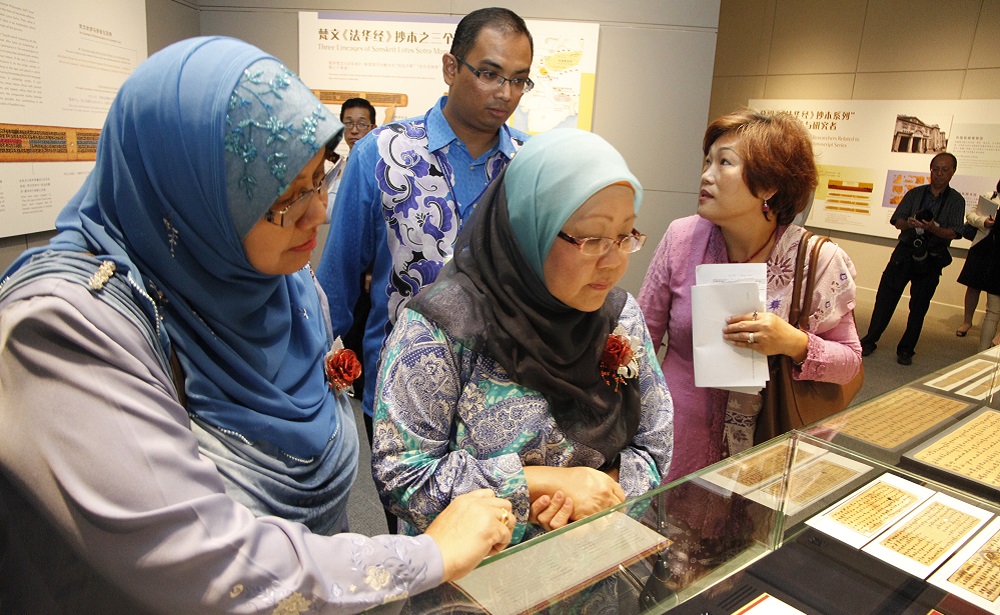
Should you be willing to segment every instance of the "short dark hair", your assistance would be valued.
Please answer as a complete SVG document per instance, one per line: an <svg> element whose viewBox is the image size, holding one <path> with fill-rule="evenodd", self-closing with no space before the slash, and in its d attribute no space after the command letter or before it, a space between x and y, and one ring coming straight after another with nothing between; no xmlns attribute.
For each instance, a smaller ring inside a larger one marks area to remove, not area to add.
<svg viewBox="0 0 1000 615"><path fill-rule="evenodd" d="M815 163L810 135L804 125L792 114L785 112L768 113L746 108L742 108L714 120L707 128L703 141L703 153L707 156L712 144L724 135L733 132L740 138L738 153L743 160L743 179L752 194L759 198L762 193L775 191L768 203L771 212L777 215L778 224L789 225L796 215L805 210L818 183L818 175Z"/></svg>
<svg viewBox="0 0 1000 615"><path fill-rule="evenodd" d="M343 121L344 115L347 110L353 108L362 108L367 109L370 117L370 122L375 125L376 121L376 111L373 105L367 100L363 98L350 98L345 100L340 109L340 120Z"/></svg>
<svg viewBox="0 0 1000 615"><path fill-rule="evenodd" d="M480 32L483 28L489 28L504 34L513 35L522 34L528 37L530 50L533 56L533 39L523 19L511 10L499 7L477 9L463 17L456 29L450 52L455 57L464 59L474 46Z"/></svg>
<svg viewBox="0 0 1000 615"><path fill-rule="evenodd" d="M952 153L948 152L940 152L933 157L930 163L930 166L933 166L936 159L942 156L947 156L951 158L954 171L957 170L957 159Z"/></svg>

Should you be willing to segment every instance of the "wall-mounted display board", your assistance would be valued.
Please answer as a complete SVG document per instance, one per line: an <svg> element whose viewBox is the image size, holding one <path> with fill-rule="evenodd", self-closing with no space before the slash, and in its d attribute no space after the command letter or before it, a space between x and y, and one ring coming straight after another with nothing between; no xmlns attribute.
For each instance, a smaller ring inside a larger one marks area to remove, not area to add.
<svg viewBox="0 0 1000 615"><path fill-rule="evenodd" d="M57 213L78 189L93 166L97 139L107 111L121 83L147 55L145 5L144 0L5 0L0 3L0 135L0 237L52 230Z"/></svg>
<svg viewBox="0 0 1000 615"><path fill-rule="evenodd" d="M460 15L418 15L329 12L299 12L299 65L301 78L336 112L344 100L353 97L365 97L377 108L377 124L424 114L448 90L442 75L442 55L449 52ZM528 133L536 133L559 127L591 128L599 33L599 23L525 20L535 45L530 77L536 86L523 96L511 120L514 126Z"/></svg>
<svg viewBox="0 0 1000 615"><path fill-rule="evenodd" d="M968 210L975 206L980 194L993 192L1000 174L1000 100L786 100L757 99L748 101L751 107L769 111L787 111L802 119L812 136L819 174L819 182L806 224L816 227L893 238L900 232L887 222L903 195L911 188L929 182L929 162L937 152L948 151L958 158L958 167L950 185L965 197ZM953 245L969 248L969 241L959 240Z"/></svg>

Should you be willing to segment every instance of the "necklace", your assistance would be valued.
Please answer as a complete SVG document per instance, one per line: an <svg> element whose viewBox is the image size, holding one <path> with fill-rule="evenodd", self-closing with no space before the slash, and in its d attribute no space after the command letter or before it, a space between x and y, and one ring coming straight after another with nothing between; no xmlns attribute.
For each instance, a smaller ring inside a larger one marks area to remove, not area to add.
<svg viewBox="0 0 1000 615"><path fill-rule="evenodd" d="M776 225L772 232L761 247L757 249L754 253L744 260L739 263L744 264L749 262L755 258L770 244L772 240L775 236L777 231L777 227Z"/></svg>

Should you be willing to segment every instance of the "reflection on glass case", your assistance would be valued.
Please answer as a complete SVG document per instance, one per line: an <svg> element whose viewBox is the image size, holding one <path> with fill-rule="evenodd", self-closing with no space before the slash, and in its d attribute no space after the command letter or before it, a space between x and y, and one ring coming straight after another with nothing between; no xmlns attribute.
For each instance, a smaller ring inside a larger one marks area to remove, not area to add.
<svg viewBox="0 0 1000 615"><path fill-rule="evenodd" d="M459 581L410 598L402 612L521 614L526 613L650 613L762 615L766 613L959 615L1000 612L1000 428L1000 413L992 410L997 381L998 352L993 349L848 410L809 428L779 437L607 511L501 552Z"/></svg>

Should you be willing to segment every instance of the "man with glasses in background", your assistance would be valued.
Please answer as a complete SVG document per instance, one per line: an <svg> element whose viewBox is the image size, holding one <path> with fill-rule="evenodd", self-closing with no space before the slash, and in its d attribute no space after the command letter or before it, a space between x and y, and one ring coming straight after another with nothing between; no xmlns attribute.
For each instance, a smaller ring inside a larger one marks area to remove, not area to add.
<svg viewBox="0 0 1000 615"><path fill-rule="evenodd" d="M905 331L897 346L897 364L911 365L924 320L944 268L953 261L948 249L952 240L961 238L966 206L965 198L956 190L950 187L950 182L957 169L957 159L952 153L942 152L935 155L930 162L930 182L910 189L903 197L889 220L900 231L898 242L880 279L868 332L861 340L862 356L869 356L876 350L878 341L889 324L906 285L910 285L909 314Z"/></svg>
<svg viewBox="0 0 1000 615"><path fill-rule="evenodd" d="M370 101L360 97L346 99L340 108L340 119L344 126L344 141L348 147L348 155L342 157L335 153L331 161L336 169L336 177L329 193L327 207L327 223L331 219L332 213L343 172L351 151L358 141L376 127L376 110ZM363 345L365 324L371 308L370 289L372 275L370 266L359 278L360 292L353 311L353 322L349 330L341 337L345 347L355 352L359 359L363 361L365 355ZM361 373L348 389L350 395L360 400L365 383L365 374ZM323 242L325 243L328 234L324 233Z"/></svg>
<svg viewBox="0 0 1000 615"><path fill-rule="evenodd" d="M359 297L358 278L372 266L371 297L372 308L366 322L363 342L365 382L362 403L369 442L372 438L372 414L378 358L382 346L407 301L436 279L439 270L451 256L457 233L490 182L506 165L528 136L505 125L523 95L534 86L529 77L534 45L523 19L506 8L484 8L466 15L458 24L450 51L443 56L443 76L449 92L424 115L384 125L358 144L344 172L333 211L329 236L316 275L328 298L334 335L343 336L351 327L355 305ZM387 513L390 533L395 531L395 519Z"/></svg>
<svg viewBox="0 0 1000 615"><path fill-rule="evenodd" d="M363 98L349 98L341 105L340 114L340 119L344 126L344 141L347 145L349 152L359 140L376 127L376 112L374 106L367 100ZM336 169L335 179L329 193L327 209L327 222L331 220L332 212L343 171L349 156L343 156L331 151L326 159L333 165L328 170Z"/></svg>

